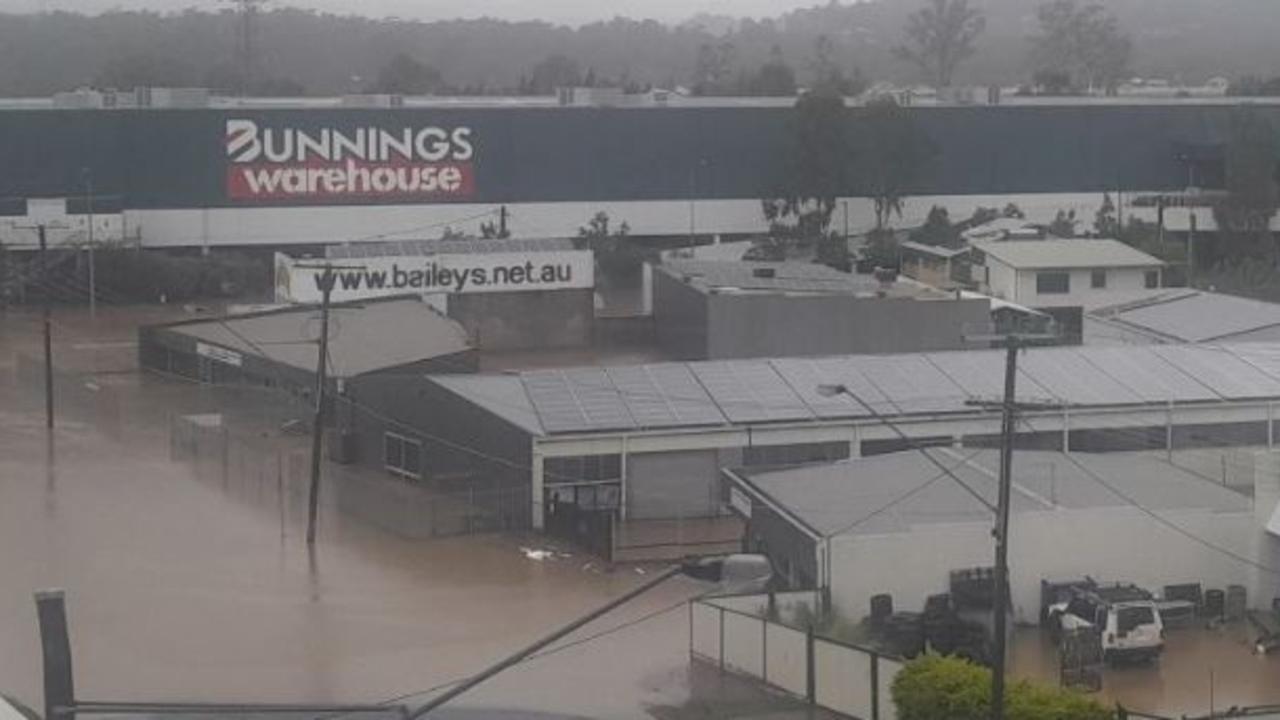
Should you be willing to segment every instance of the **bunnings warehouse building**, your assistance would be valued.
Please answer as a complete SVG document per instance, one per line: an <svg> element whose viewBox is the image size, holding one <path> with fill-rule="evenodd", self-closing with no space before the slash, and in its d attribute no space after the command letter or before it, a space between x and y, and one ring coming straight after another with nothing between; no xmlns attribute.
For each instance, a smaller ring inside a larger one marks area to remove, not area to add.
<svg viewBox="0 0 1280 720"><path fill-rule="evenodd" d="M791 100L653 98L636 106L562 106L540 98L405 99L400 107L344 107L341 100L243 101L207 98L188 107L56 109L52 102L14 101L0 107L0 196L13 223L0 223L0 242L30 242L29 234L14 227L83 213L90 179L96 213L116 215L109 232L148 247L311 246L368 239L438 237L445 227L472 231L506 207L509 226L518 237L571 237L594 213L605 211L640 237L754 233L765 230L758 199L773 192L790 140ZM908 215L922 217L933 202L948 202L955 218L978 205L1001 206L1013 199L1035 218L1073 207L1088 218L1106 192L1132 194L1220 187L1233 106L1222 99L1166 100L1010 99L998 106L913 106L909 116L938 150L929 168L909 189ZM851 230L870 224L869 179L855 161L847 189ZM1280 107L1257 100L1255 112L1280 121ZM864 108L851 107L847 121L854 135L864 120ZM1165 217L1172 226L1187 210L1177 207ZM1126 208L1126 214L1155 214L1153 208ZM1213 221L1206 211L1200 219L1202 229Z"/></svg>
<svg viewBox="0 0 1280 720"><path fill-rule="evenodd" d="M356 401L375 412L359 415L348 430L361 436L360 446L377 448L388 432L422 445L422 476L474 477L530 490L529 516L519 521L543 528L547 507L567 502L587 509L616 509L624 520L657 520L716 516L722 513L721 469L825 461L900 451L915 443L988 447L998 443L1000 416L971 401L998 398L1003 386L1004 352L978 350L897 355L735 360L529 371L498 375L367 376L348 385ZM1044 406L1023 414L1018 443L1023 448L1082 452L1274 445L1280 389L1280 345L1260 343L1225 346L1069 347L1030 349L1021 356L1018 384L1019 400ZM860 399L822 396L819 385L841 384ZM383 460L374 454L359 460L379 467Z"/></svg>

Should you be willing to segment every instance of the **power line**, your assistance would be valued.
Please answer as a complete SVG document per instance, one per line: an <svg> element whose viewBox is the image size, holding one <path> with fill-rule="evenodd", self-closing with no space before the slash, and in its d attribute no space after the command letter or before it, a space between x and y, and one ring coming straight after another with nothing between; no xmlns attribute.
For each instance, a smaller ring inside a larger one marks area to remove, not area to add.
<svg viewBox="0 0 1280 720"><path fill-rule="evenodd" d="M1146 507L1134 498L1116 487L1091 468L1081 462L1069 452L1062 454L1065 459L1096 482L1131 506L1162 525L1195 542L1236 561L1273 575L1280 576L1280 570L1266 566L1253 559L1221 546L1196 534L1165 518L1158 513Z"/></svg>

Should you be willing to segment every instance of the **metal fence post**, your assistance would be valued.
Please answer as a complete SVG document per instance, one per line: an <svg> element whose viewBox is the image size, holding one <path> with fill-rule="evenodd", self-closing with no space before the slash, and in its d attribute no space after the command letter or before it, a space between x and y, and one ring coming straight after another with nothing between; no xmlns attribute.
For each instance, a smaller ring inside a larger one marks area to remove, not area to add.
<svg viewBox="0 0 1280 720"><path fill-rule="evenodd" d="M725 613L724 609L718 607L719 613L719 668L723 674L725 667L724 650L725 628L725 621L724 619Z"/></svg>
<svg viewBox="0 0 1280 720"><path fill-rule="evenodd" d="M880 658L879 654L873 652L871 655L870 674L871 692L871 720L879 720L880 714L879 662Z"/></svg>
<svg viewBox="0 0 1280 720"><path fill-rule="evenodd" d="M768 685L768 646L767 641L769 622L767 618L761 620L762 636L762 681Z"/></svg>
<svg viewBox="0 0 1280 720"><path fill-rule="evenodd" d="M812 624L808 624L806 631L806 693L809 704L816 704L816 674L815 651L815 636Z"/></svg>

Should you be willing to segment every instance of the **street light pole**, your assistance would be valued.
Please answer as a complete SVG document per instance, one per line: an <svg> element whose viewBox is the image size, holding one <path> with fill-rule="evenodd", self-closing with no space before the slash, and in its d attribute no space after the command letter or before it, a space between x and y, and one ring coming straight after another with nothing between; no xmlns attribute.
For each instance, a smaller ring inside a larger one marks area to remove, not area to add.
<svg viewBox="0 0 1280 720"><path fill-rule="evenodd" d="M94 241L94 193L92 172L88 167L82 171L85 177L87 217L88 270L89 302L91 318L96 318L96 290L95 271L96 267Z"/></svg>
<svg viewBox="0 0 1280 720"><path fill-rule="evenodd" d="M46 427L52 431L54 425L53 367L52 358L51 327L51 287L49 275L47 256L47 229L45 224L38 225L40 275L43 286L41 290L45 387Z"/></svg>

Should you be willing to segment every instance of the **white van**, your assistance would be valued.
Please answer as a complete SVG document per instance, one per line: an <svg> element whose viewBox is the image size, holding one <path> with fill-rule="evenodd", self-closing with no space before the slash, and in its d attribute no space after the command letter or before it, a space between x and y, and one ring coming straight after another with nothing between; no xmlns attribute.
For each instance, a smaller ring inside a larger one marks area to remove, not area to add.
<svg viewBox="0 0 1280 720"><path fill-rule="evenodd" d="M1069 600L1049 606L1049 618L1059 631L1092 628L1100 633L1104 658L1108 663L1129 658L1155 660L1164 649L1164 629L1159 610L1151 594L1131 585L1096 586L1073 589Z"/></svg>

